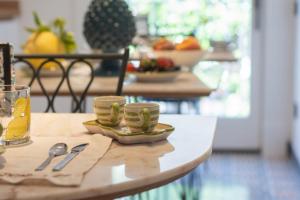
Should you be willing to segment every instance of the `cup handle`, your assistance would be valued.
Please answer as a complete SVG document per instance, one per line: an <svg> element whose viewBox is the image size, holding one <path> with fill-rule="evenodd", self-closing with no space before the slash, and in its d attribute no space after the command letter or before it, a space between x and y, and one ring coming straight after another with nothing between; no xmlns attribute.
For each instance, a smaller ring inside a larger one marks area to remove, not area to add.
<svg viewBox="0 0 300 200"><path fill-rule="evenodd" d="M113 103L111 106L111 120L112 124L116 124L118 120L120 112L120 107L119 103Z"/></svg>
<svg viewBox="0 0 300 200"><path fill-rule="evenodd" d="M143 108L142 113L143 119L143 123L142 128L145 132L146 131L149 129L150 121L150 113L149 109L145 108Z"/></svg>

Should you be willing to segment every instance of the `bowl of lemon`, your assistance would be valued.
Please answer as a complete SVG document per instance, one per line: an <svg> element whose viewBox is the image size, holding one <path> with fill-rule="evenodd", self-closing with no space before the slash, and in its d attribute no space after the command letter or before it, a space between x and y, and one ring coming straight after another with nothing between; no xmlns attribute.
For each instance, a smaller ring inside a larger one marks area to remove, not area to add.
<svg viewBox="0 0 300 200"><path fill-rule="evenodd" d="M36 12L33 12L34 24L35 22L35 27L31 28L25 28L30 34L24 45L22 47L24 54L66 54L73 53L76 49L76 43L72 32L65 31L65 20L62 18L57 18L48 24L45 24L40 18ZM53 76L57 75L57 73L61 74L61 70L60 70L58 65L54 62L47 62L43 67L43 69L40 74L42 76ZM29 59L25 61L27 61L37 70L46 59ZM66 65L66 61L60 59L56 60L60 62L64 65L62 66ZM30 68L26 70L31 71Z"/></svg>

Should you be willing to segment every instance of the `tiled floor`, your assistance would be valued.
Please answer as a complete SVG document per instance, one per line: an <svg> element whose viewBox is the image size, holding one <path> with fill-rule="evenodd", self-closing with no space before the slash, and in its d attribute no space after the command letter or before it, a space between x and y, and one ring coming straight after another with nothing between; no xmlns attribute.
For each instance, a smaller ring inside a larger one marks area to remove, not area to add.
<svg viewBox="0 0 300 200"><path fill-rule="evenodd" d="M165 186L134 196L122 198L128 200L128 199L175 200L179 199L204 200L300 200L300 168L293 159L289 159L273 161L264 160L259 154L233 153L214 153L210 160L193 171L193 172L179 180Z"/></svg>

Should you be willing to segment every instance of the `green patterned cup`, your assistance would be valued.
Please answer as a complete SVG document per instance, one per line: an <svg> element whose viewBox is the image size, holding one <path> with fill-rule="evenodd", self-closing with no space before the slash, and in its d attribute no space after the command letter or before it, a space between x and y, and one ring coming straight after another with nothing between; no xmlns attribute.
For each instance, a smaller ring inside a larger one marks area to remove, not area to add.
<svg viewBox="0 0 300 200"><path fill-rule="evenodd" d="M151 103L132 103L130 104L126 104L125 107L125 118L126 124L130 130L130 131L134 133L139 132L151 132L157 124L158 123L159 115L159 104Z"/></svg>
<svg viewBox="0 0 300 200"><path fill-rule="evenodd" d="M94 98L94 112L96 113L98 122L106 126L118 126L121 121L123 117L124 113L124 106L126 102L126 101L125 97L119 96L100 96L102 97L98 97Z"/></svg>

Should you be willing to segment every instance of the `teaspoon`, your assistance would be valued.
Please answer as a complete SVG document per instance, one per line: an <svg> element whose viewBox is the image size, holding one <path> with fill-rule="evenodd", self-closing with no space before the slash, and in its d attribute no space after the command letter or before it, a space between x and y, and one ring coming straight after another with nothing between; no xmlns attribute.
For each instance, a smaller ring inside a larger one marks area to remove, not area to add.
<svg viewBox="0 0 300 200"><path fill-rule="evenodd" d="M37 171L42 171L51 161L54 157L63 155L67 153L67 148L68 148L66 144L64 143L58 143L54 145L49 149L49 155L47 159L38 167L34 170Z"/></svg>

